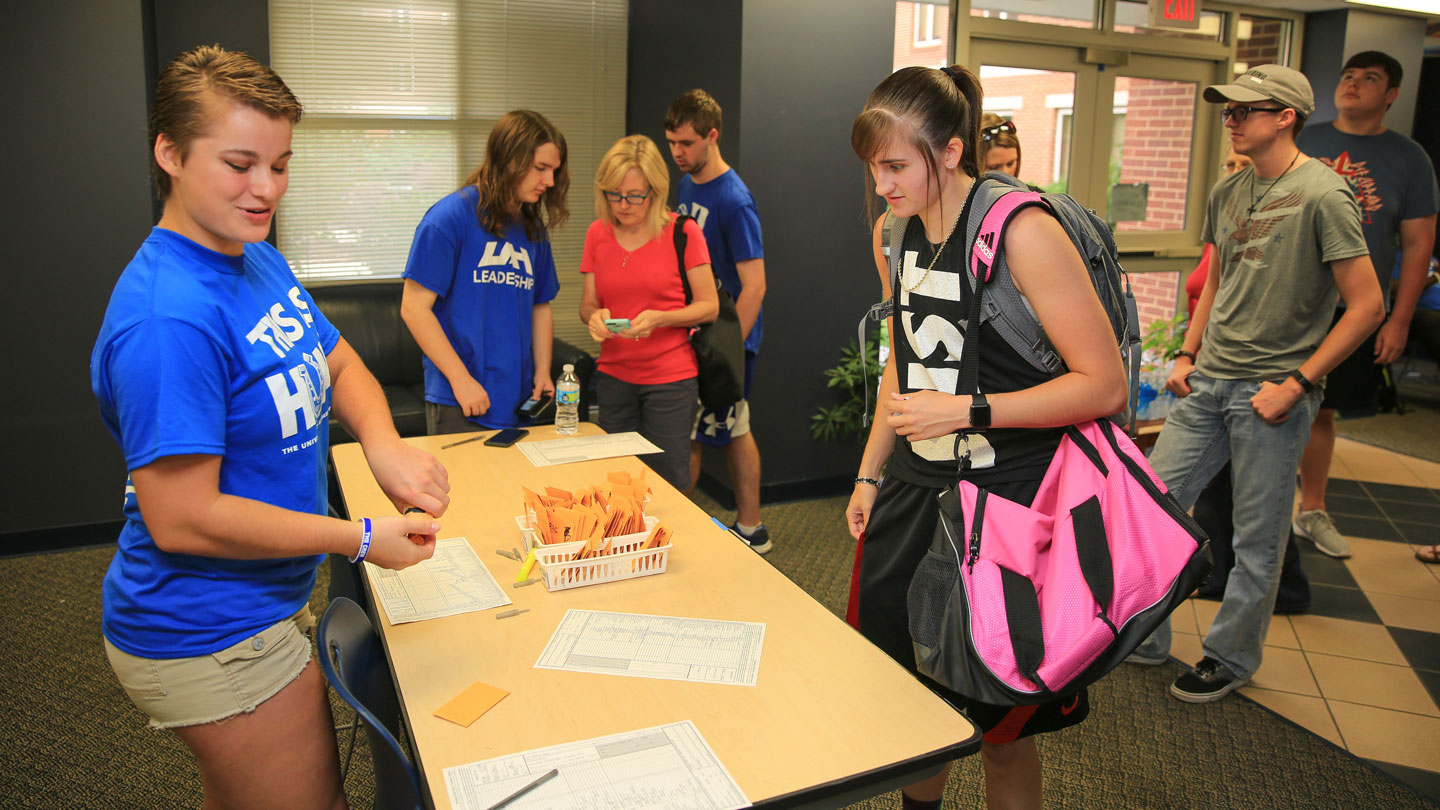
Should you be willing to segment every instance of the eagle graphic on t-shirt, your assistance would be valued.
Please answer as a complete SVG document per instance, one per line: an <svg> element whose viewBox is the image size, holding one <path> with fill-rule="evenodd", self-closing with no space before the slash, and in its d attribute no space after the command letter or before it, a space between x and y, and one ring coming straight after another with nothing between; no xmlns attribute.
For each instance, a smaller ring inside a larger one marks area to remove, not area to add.
<svg viewBox="0 0 1440 810"><path fill-rule="evenodd" d="M1297 209L1304 196L1303 192L1295 191L1267 202L1252 214L1240 199L1232 200L1226 208L1226 217L1233 223L1228 232L1228 239L1234 246L1229 255L1228 263L1233 266L1243 262L1259 262L1264 260L1264 249L1269 243L1271 234Z"/></svg>

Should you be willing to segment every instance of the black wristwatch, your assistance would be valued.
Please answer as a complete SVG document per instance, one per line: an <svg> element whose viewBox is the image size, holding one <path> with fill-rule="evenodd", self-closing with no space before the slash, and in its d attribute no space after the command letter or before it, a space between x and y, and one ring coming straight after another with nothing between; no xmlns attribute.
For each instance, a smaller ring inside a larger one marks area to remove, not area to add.
<svg viewBox="0 0 1440 810"><path fill-rule="evenodd" d="M1297 368L1290 372L1288 376L1296 380L1300 385L1305 393L1309 393L1314 390L1315 384L1311 381Z"/></svg>
<svg viewBox="0 0 1440 810"><path fill-rule="evenodd" d="M991 425L991 409L984 393L978 391L973 395L969 415L970 426L968 430L980 432L988 429Z"/></svg>

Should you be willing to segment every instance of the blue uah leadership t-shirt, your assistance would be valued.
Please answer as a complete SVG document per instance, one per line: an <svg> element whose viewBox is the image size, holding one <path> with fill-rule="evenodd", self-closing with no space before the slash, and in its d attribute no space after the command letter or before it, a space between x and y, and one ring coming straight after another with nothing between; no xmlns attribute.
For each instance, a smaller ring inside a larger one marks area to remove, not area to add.
<svg viewBox="0 0 1440 810"><path fill-rule="evenodd" d="M707 183L697 185L688 174L681 178L678 190L678 213L693 217L702 229L710 252L712 267L725 290L738 300L742 287L737 268L737 262L763 258L763 247L760 221L753 197L740 177L731 169ZM763 308L746 340L745 348L748 352L757 353L763 336Z"/></svg>
<svg viewBox="0 0 1440 810"><path fill-rule="evenodd" d="M91 381L105 424L116 438L132 472L168 455L197 454L221 456L219 492L318 515L327 512L326 465L331 387L327 358L340 336L297 281L280 252L265 242L245 245L242 257L216 253L174 232L156 227L121 275L114 290L91 359ZM322 554L280 559L239 560L171 553L158 549L148 530L132 485L127 480L119 548L104 580L102 626L106 637L122 651L148 658L192 657L219 651L297 612L308 600Z"/></svg>
<svg viewBox="0 0 1440 810"><path fill-rule="evenodd" d="M438 295L433 310L448 340L474 379L484 387L491 402L488 412L468 420L487 428L513 427L520 421L514 412L531 394L535 372L532 327L534 306L554 300L560 288L549 239L530 240L519 223L511 223L502 239L482 228L476 213L479 197L477 187L467 185L442 199L429 209L417 228L404 275ZM425 395L428 402L457 407L450 382L428 357L424 357Z"/></svg>

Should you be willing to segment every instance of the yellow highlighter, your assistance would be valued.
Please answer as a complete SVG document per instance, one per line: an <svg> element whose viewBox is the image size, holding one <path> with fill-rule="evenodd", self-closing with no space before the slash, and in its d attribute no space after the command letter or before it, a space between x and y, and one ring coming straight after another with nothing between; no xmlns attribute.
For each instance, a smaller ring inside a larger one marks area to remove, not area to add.
<svg viewBox="0 0 1440 810"><path fill-rule="evenodd" d="M521 569L515 580L516 583L522 582L528 579L532 570L536 563L536 554L534 549L531 549L525 559Z"/></svg>

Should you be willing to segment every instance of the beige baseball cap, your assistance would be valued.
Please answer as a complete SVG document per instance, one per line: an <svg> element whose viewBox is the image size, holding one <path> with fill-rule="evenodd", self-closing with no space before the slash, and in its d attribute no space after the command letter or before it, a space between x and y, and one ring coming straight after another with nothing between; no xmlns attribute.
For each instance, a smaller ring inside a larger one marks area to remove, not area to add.
<svg viewBox="0 0 1440 810"><path fill-rule="evenodd" d="M1312 88L1307 78L1300 71L1274 64L1268 64L1252 68L1240 76L1232 84L1208 86L1203 93L1206 102L1219 103L1230 101L1245 103L1272 100L1295 110L1307 119L1314 111L1315 106Z"/></svg>

